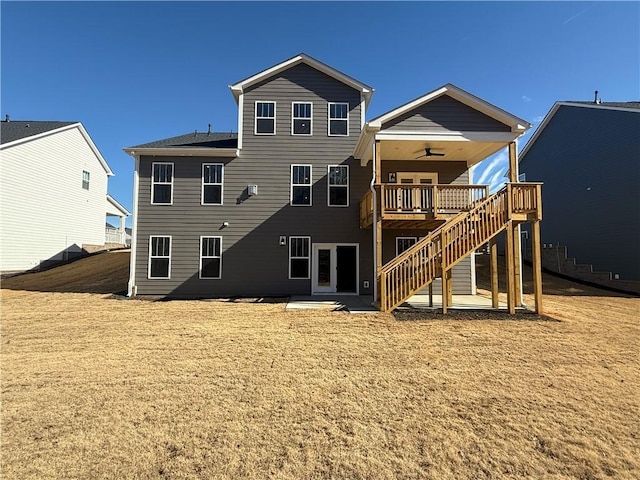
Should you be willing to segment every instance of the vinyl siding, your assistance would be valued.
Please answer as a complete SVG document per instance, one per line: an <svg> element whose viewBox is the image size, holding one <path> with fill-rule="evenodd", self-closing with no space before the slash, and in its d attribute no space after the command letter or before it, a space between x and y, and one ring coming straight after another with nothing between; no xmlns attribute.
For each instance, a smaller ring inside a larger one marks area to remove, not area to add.
<svg viewBox="0 0 640 480"><path fill-rule="evenodd" d="M40 262L51 259L62 259L66 250L78 251L83 244L104 244L105 232L107 177L105 170L79 130L74 128L15 145L2 150L0 199L1 209L0 213L1 243L0 267L1 271L24 270L39 266ZM82 189L82 170L90 171L90 189Z"/></svg>
<svg viewBox="0 0 640 480"><path fill-rule="evenodd" d="M383 124L381 129L386 130L419 131L423 130L436 131L473 131L496 132L510 132L510 127L446 95L442 95L425 104Z"/></svg>
<svg viewBox="0 0 640 480"><path fill-rule="evenodd" d="M360 93L305 65L299 65L253 87L243 95L243 146L239 158L142 157L140 163L138 246L135 281L138 293L190 297L241 296L308 294L311 290L311 280L288 280L288 247L278 245L281 236L311 236L312 243L358 243L360 255L360 294L372 293L373 278L371 254L371 230L359 229L359 202L368 187L371 176L370 168L363 167L350 156L357 141L360 128ZM169 235L173 237L171 280L147 280L149 235ZM201 235L223 236L222 280L202 280L198 278L199 240ZM152 161L170 161L175 163L174 202L171 206L150 205L151 165ZM200 205L202 163L225 163L223 206ZM312 207L290 206L290 164L312 164ZM349 165L349 208L327 207L327 165ZM349 115L350 135L346 137L329 137L327 133L327 102L349 102L351 109ZM313 136L291 136L291 105L293 101L313 101ZM254 135L255 100L276 101L276 136ZM258 184L258 196L247 197L245 190L249 184ZM369 281L369 289L363 289L363 281ZM223 222L230 222L228 227L222 228Z"/></svg>
<svg viewBox="0 0 640 480"><path fill-rule="evenodd" d="M527 181L543 181L543 220L541 224L541 242L567 246L569 255L581 263L592 264L594 271L619 273L622 279L640 281L640 113L580 107L561 106L521 161L520 172L526 174Z"/></svg>

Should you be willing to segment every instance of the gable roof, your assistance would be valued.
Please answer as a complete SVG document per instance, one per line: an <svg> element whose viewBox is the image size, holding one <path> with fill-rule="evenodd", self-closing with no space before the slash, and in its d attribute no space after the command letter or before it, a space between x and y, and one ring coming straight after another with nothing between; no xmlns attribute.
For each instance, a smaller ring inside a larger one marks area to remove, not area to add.
<svg viewBox="0 0 640 480"><path fill-rule="evenodd" d="M245 89L268 78L299 64L305 64L361 92L364 96L367 104L368 104L374 91L373 88L331 67L304 53L301 53L293 57L258 73L244 79L229 86L237 102L239 101L239 96L243 93Z"/></svg>
<svg viewBox="0 0 640 480"><path fill-rule="evenodd" d="M124 216L126 217L130 215L130 212L123 206L114 198L109 194L107 194L106 199L107 203L106 208L106 214L109 215Z"/></svg>
<svg viewBox="0 0 640 480"><path fill-rule="evenodd" d="M369 126L375 128L381 128L382 124L394 119L443 95L447 95L456 100L468 106L477 110L494 119L511 127L512 131L517 132L523 132L532 126L527 121L515 116L488 102L467 92L451 83L447 84L375 118L368 122Z"/></svg>
<svg viewBox="0 0 640 480"><path fill-rule="evenodd" d="M80 122L39 121L12 121L0 121L0 149L5 149L43 137L56 134L65 131L77 128L105 171L108 176L113 176L114 174L87 132Z"/></svg>
<svg viewBox="0 0 640 480"><path fill-rule="evenodd" d="M546 115L520 153L517 161L521 161L547 126L557 111L563 106L585 108L600 110L620 111L636 113L640 113L640 102L607 102L595 103L592 101L557 101L552 107Z"/></svg>
<svg viewBox="0 0 640 480"><path fill-rule="evenodd" d="M43 121L4 121L0 122L0 144L4 144L8 143L54 130L67 126L79 123L79 122L44 121Z"/></svg>

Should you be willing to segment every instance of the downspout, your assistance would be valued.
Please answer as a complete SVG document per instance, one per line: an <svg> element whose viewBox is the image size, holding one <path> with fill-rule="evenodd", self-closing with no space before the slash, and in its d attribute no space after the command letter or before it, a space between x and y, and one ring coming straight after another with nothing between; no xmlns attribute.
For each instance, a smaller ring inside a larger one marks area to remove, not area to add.
<svg viewBox="0 0 640 480"><path fill-rule="evenodd" d="M135 161L134 172L134 186L133 207L132 230L130 262L130 275L128 284L127 297L135 297L137 293L137 287L135 283L135 279L137 250L137 233L139 182L139 178L140 156L133 152L126 152L134 157Z"/></svg>
<svg viewBox="0 0 640 480"><path fill-rule="evenodd" d="M373 253L372 257L373 261L373 270L374 274L373 281L373 301L375 302L377 298L377 280L378 276L377 267L377 198L375 186L376 174L376 154L375 150L376 146L375 137L374 135L374 141L372 144L373 155L372 156L372 162L373 166L372 171L372 178L370 184L370 189L372 193L373 221L372 225L373 235Z"/></svg>

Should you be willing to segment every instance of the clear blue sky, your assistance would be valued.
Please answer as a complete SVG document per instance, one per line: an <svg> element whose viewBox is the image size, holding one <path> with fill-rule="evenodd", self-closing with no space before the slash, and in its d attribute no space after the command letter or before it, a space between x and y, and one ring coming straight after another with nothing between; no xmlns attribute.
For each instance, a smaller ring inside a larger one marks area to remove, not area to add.
<svg viewBox="0 0 640 480"><path fill-rule="evenodd" d="M80 120L117 176L110 178L109 192L128 208L132 208L133 161L121 148L196 130L205 131L209 122L215 131L237 131L237 107L227 86L302 51L376 88L367 119L450 82L537 125L556 100L591 100L597 88L604 101L640 100L640 2L418 2L230 3L208 2L68 2L1 2L1 112L16 120ZM475 171L475 180L497 183L507 167L504 154Z"/></svg>

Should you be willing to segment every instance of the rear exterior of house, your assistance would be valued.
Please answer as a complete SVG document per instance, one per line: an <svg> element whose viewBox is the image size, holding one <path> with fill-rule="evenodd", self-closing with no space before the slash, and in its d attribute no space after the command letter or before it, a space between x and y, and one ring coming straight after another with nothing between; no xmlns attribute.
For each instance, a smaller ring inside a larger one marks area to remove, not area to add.
<svg viewBox="0 0 640 480"><path fill-rule="evenodd" d="M85 244L101 245L105 243L105 220L108 176L114 175L81 124L76 122L4 121L0 123L1 144L0 227L1 231L0 270L6 272L32 269L52 261L64 260L79 253Z"/></svg>
<svg viewBox="0 0 640 480"><path fill-rule="evenodd" d="M488 187L471 185L470 167L509 144L529 127L523 121L449 84L367 123L364 116L373 92L372 88L308 56L302 54L230 86L238 105L238 134L192 133L124 149L136 161L130 294L196 297L249 296L343 293L379 296L381 267L424 245L438 228L489 197ZM453 270L453 292L473 293L475 289L473 256L466 252L446 267ZM414 286L415 292L434 282L434 277Z"/></svg>
<svg viewBox="0 0 640 480"><path fill-rule="evenodd" d="M622 280L640 281L640 102L558 102L552 108L520 156L520 171L526 175L527 180L544 181L545 221L541 231L543 245L566 247L569 255L582 264L591 264L594 272L608 272ZM554 270L554 261L544 265ZM572 275L571 271L560 270L565 274Z"/></svg>

